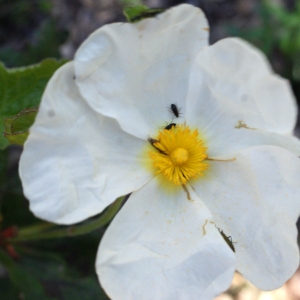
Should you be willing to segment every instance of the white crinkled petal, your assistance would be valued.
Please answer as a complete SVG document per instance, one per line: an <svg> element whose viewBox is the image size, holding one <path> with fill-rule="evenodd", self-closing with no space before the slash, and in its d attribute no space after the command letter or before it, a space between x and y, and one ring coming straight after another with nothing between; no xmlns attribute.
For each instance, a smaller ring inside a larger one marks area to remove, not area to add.
<svg viewBox="0 0 300 300"><path fill-rule="evenodd" d="M204 49L198 55L192 69L190 83L189 94L187 100L187 104L186 119L189 124L201 125L205 128L209 123L218 122L218 117L223 113L232 115L229 123L232 127L238 126L240 122L250 128L263 130L275 133L285 134L289 134L293 131L296 121L297 109L295 100L288 82L274 74L271 70L266 58L257 50L249 44L241 40L234 38L229 38L220 41L213 45ZM223 123L218 125L222 127Z"/></svg>
<svg viewBox="0 0 300 300"><path fill-rule="evenodd" d="M237 269L258 288L266 290L275 289L279 287L292 276L299 264L299 252L297 244L297 230L295 224L300 213L300 159L288 151L279 147L271 146L258 146L243 150L235 154L236 160L224 162L216 161L210 161L210 169L205 177L192 184L197 194L206 204L213 216L216 223L226 234L231 236L236 250L237 264Z"/></svg>
<svg viewBox="0 0 300 300"><path fill-rule="evenodd" d="M81 221L100 212L118 197L137 189L144 184L153 176L143 166L145 158L140 154L146 142L123 132L116 121L94 112L85 102L80 95L74 81L73 63L68 63L58 70L49 82L45 92L34 124L31 128L29 137L25 144L24 149L20 162L20 174L22 181L25 195L30 201L30 208L38 217L59 223L69 224Z"/></svg>
<svg viewBox="0 0 300 300"><path fill-rule="evenodd" d="M287 82L271 74L263 57L247 44L239 40L233 39L227 39L203 50L198 56L197 61L192 69L186 112L186 121L188 125L197 127L205 138L209 157L226 156L248 147L258 145L273 145L283 147L300 156L300 141L289 134L293 128L295 121L296 110L294 101ZM236 61L225 57L230 56L231 50L235 56Z"/></svg>
<svg viewBox="0 0 300 300"><path fill-rule="evenodd" d="M203 86L200 92L200 97L205 98L207 102L193 106L195 115L186 122L193 125L199 129L207 147L208 147L207 153L209 157L216 157L229 156L238 151L252 146L261 145L270 145L282 147L292 152L296 155L300 156L300 140L290 135L274 133L259 129L246 127L240 122L242 118L239 111L231 110L229 106L221 104L220 105L218 97L215 97L212 90Z"/></svg>
<svg viewBox="0 0 300 300"><path fill-rule="evenodd" d="M81 46L78 50L75 57L75 64L76 82L84 98L98 112L116 119L124 130L140 138L144 138L155 133L158 127L165 125L172 120L172 115L168 108L173 103L179 106L183 114L188 85L190 66L198 52L208 44L208 24L202 11L190 5L181 5L172 8L154 18L149 18L135 24L116 23L104 26L92 34ZM136 120L134 124L131 120Z"/></svg>
<svg viewBox="0 0 300 300"><path fill-rule="evenodd" d="M203 203L191 189L190 194L191 200L187 199L186 193L180 188L177 193L169 194L162 191L156 180L152 180L139 190L133 193L127 202L109 226L100 244L96 264L97 272L102 286L110 297L115 300L121 299L158 300L206 300L213 299L230 285L235 268L235 260L233 252L224 241L214 224L211 214Z"/></svg>

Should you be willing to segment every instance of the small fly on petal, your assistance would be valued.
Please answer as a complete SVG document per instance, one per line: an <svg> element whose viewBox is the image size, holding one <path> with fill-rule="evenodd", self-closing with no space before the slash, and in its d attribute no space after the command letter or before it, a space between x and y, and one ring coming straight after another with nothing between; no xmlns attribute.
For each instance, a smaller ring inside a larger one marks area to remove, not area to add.
<svg viewBox="0 0 300 300"><path fill-rule="evenodd" d="M232 237L230 236L225 235L225 234L219 227L218 229L221 235L225 241L226 242L233 252L235 252L235 248L233 244L235 242L232 242Z"/></svg>
<svg viewBox="0 0 300 300"><path fill-rule="evenodd" d="M180 116L180 112L176 105L175 104L171 104L170 109L173 114L174 114L175 118L178 118Z"/></svg>

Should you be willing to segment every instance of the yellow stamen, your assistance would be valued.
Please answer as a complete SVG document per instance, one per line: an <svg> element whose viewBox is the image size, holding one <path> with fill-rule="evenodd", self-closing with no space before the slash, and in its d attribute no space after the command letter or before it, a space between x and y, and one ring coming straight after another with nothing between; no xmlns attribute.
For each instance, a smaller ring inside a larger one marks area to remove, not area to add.
<svg viewBox="0 0 300 300"><path fill-rule="evenodd" d="M159 151L150 151L149 156L152 160L154 166L157 170L157 173L161 173L170 181L176 185L181 185L186 183L191 178L196 178L203 175L203 171L207 170L210 164L203 162L207 157L206 150L208 148L203 146L203 141L199 139L198 130L191 131L188 126L180 125L167 130L166 129L159 131L157 139L150 139L154 142L151 145Z"/></svg>
<svg viewBox="0 0 300 300"><path fill-rule="evenodd" d="M181 165L185 163L188 159L189 158L189 154L187 150L183 148L178 148L173 151L172 152L170 156L172 161L174 165Z"/></svg>

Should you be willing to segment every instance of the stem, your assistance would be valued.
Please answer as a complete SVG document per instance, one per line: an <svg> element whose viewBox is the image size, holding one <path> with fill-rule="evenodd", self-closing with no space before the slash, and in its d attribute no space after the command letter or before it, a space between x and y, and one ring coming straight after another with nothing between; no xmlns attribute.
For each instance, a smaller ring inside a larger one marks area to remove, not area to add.
<svg viewBox="0 0 300 300"><path fill-rule="evenodd" d="M52 223L42 222L44 223L40 223L29 226L24 228L20 228L18 231L18 236L33 235L31 234L39 233L43 231L57 226L56 224Z"/></svg>
<svg viewBox="0 0 300 300"><path fill-rule="evenodd" d="M12 243L23 241L28 241L41 240L52 239L57 238L70 237L87 234L107 224L111 221L118 211L122 203L126 196L119 198L112 204L96 219L87 222L83 224L70 226L56 229L51 231L45 232L38 232L38 226L33 226L33 228L27 228L20 230L20 234L17 236L9 239L8 241ZM51 227L52 223L48 223L44 224L41 224L39 228L43 230Z"/></svg>

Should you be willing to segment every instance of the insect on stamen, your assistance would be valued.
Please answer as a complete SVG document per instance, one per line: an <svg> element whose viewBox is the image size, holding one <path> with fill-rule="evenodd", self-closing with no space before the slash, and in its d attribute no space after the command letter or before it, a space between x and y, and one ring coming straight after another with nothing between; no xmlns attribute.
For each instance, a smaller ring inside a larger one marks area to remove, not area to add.
<svg viewBox="0 0 300 300"><path fill-rule="evenodd" d="M159 141L150 137L148 137L148 142L157 150L162 154L166 155L166 153L165 153L157 147L156 148L155 143L159 143Z"/></svg>
<svg viewBox="0 0 300 300"><path fill-rule="evenodd" d="M168 130L169 130L173 127L176 127L176 124L175 123L171 123L168 125L163 129Z"/></svg>
<svg viewBox="0 0 300 300"><path fill-rule="evenodd" d="M202 141L197 129L191 130L187 125L171 123L159 131L155 138L149 137L148 141L156 151L149 151L148 154L153 163L153 167L157 174L161 174L169 181L177 186L184 185L192 178L196 178L204 176L204 172L210 167L205 161L207 156L206 152L207 148Z"/></svg>

